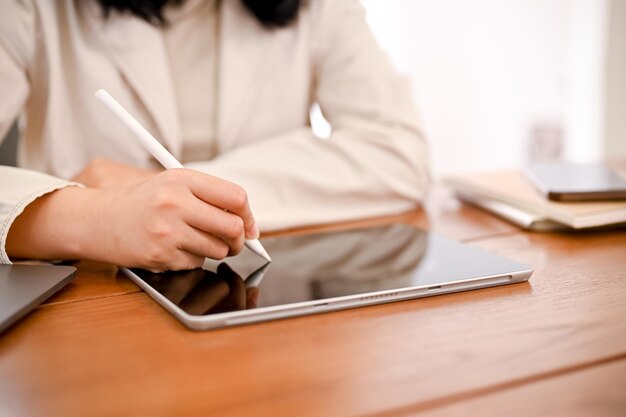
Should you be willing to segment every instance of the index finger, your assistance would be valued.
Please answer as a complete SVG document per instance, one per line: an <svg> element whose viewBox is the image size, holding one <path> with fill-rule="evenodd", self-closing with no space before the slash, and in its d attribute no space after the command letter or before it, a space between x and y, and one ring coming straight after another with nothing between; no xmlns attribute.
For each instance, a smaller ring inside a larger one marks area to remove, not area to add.
<svg viewBox="0 0 626 417"><path fill-rule="evenodd" d="M191 171L189 186L193 194L201 200L216 207L226 210L238 216L243 219L246 237L253 239L258 238L259 232L254 217L250 208L246 191L241 186L214 176L196 171Z"/></svg>

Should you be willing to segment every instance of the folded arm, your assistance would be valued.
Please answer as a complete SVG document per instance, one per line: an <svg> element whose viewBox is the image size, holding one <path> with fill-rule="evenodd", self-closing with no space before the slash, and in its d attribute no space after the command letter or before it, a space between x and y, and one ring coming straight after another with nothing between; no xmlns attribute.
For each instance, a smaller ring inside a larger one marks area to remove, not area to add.
<svg viewBox="0 0 626 417"><path fill-rule="evenodd" d="M311 2L313 24L314 99L333 128L329 140L320 140L306 127L230 150L207 162L189 163L188 167L204 171L240 184L247 190L256 217L262 229L275 229L301 225L330 222L395 213L412 209L423 199L429 183L427 147L419 127L412 103L409 84L405 78L396 73L374 39L367 26L363 10L356 0Z"/></svg>

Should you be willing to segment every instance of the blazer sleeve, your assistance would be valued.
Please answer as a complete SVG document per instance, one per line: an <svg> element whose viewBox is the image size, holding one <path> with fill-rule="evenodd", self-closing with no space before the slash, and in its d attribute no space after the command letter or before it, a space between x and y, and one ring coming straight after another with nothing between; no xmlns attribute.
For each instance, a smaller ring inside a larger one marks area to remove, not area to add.
<svg viewBox="0 0 626 417"><path fill-rule="evenodd" d="M267 230L377 216L407 211L417 206L424 197L430 181L426 143L415 116L408 81L395 72L373 37L366 23L363 9L357 0L326 0L312 3L313 35L313 58L315 78L315 99L332 127L332 134L328 140L317 139L309 128L305 127L231 150L210 161L191 163L186 166L233 181L246 189L258 223L263 230Z"/></svg>
<svg viewBox="0 0 626 417"><path fill-rule="evenodd" d="M0 1L0 90L2 94L0 101L0 143L26 104L30 89L28 72L35 46L36 34L32 5L28 1L12 0ZM0 166L0 263L4 264L11 263L5 249L7 236L12 223L23 211L26 206L40 196L63 187L76 184L37 172L4 166Z"/></svg>

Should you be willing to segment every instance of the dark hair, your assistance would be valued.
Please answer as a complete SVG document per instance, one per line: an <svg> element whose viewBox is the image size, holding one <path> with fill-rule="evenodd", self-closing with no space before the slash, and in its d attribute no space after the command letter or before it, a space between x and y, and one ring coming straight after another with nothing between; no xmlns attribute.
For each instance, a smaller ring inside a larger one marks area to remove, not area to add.
<svg viewBox="0 0 626 417"><path fill-rule="evenodd" d="M264 25L268 27L283 27L288 25L296 19L301 2L301 0L241 0L248 10ZM181 4L185 0L98 0L103 9L106 17L112 9L122 12L129 12L138 17L152 24L159 25L166 23L163 14L163 7L169 3L176 4Z"/></svg>

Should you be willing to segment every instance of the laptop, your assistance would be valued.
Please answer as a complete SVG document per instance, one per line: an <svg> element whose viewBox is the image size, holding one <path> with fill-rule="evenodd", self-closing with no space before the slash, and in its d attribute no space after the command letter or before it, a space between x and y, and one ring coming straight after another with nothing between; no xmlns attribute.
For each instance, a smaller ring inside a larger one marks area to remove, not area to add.
<svg viewBox="0 0 626 417"><path fill-rule="evenodd" d="M263 259L246 249L239 255L222 262L207 260L202 268L186 271L155 273L141 269L122 269L126 274L151 297L187 327L196 330L205 330L340 310L523 282L529 279L533 271L531 267L442 237L407 225L391 226L341 232L262 239L262 244L272 256L273 262L266 264Z"/></svg>
<svg viewBox="0 0 626 417"><path fill-rule="evenodd" d="M37 265L0 265L0 334L72 280L76 273L76 268L69 266Z"/></svg>

